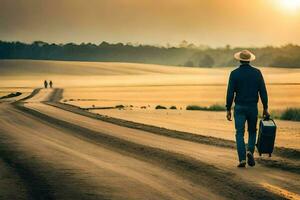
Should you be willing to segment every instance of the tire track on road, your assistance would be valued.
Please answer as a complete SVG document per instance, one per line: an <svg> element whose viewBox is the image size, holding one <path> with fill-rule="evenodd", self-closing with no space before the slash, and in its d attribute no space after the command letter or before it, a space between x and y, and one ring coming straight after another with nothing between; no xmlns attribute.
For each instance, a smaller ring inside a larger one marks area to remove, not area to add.
<svg viewBox="0 0 300 200"><path fill-rule="evenodd" d="M71 112L88 117L96 119L114 124L125 127L144 131L152 133L159 135L180 139L193 142L227 148L232 149L236 148L234 141L224 139L185 132L158 127L151 125L143 124L139 123L111 117L89 112L78 107L77 106L61 103L59 101L62 97L63 89L55 89L52 94L49 102L44 102L45 104L53 106L63 110ZM298 162L300 159L300 151L293 149L281 147L275 147L274 155L279 157L279 159L273 160L261 158L257 158L257 161L261 164L267 167L285 170L293 173L300 174L300 166Z"/></svg>
<svg viewBox="0 0 300 200"><path fill-rule="evenodd" d="M196 184L199 184L203 186L208 187L230 199L255 199L259 198L266 199L282 199L282 197L275 194L271 193L257 185L246 183L234 174L217 168L212 165L194 159L188 156L177 153L151 147L133 142L109 135L104 134L93 130L52 117L32 109L18 105L17 108L26 114L30 114L38 119L50 124L58 128L70 131L79 138L86 139L99 145L102 145L115 151L133 156L139 159L154 163L156 165L175 170L180 175L191 180Z"/></svg>
<svg viewBox="0 0 300 200"><path fill-rule="evenodd" d="M24 199L45 199L50 200L54 199L53 195L53 191L51 187L46 180L37 173L38 167L36 167L36 164L30 164L27 162L23 162L25 161L24 156L21 152L17 151L13 146L7 145L11 143L8 138L3 135L0 130L0 157L9 167L20 179L22 185L26 191Z"/></svg>

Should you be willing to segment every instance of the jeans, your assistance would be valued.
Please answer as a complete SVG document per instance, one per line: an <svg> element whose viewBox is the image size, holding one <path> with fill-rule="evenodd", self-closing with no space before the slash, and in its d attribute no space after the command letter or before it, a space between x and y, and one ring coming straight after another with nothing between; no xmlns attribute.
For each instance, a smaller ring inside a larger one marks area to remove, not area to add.
<svg viewBox="0 0 300 200"><path fill-rule="evenodd" d="M236 133L236 142L239 161L246 160L246 150L244 138L245 126L246 121L248 125L248 132L249 136L248 137L248 141L247 150L251 152L253 155L255 148L256 136L257 126L258 110L257 106L247 106L235 105L234 112L235 125Z"/></svg>

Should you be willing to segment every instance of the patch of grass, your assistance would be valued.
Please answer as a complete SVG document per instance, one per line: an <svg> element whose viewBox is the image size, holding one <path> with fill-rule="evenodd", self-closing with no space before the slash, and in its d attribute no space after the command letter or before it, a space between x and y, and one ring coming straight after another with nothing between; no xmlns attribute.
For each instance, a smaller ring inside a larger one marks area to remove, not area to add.
<svg viewBox="0 0 300 200"><path fill-rule="evenodd" d="M285 120L296 121L300 121L300 108L287 108L287 109L283 111L280 117L280 119Z"/></svg>
<svg viewBox="0 0 300 200"><path fill-rule="evenodd" d="M208 107L210 108L207 108L211 111L226 111L226 107L222 105L216 104L214 104Z"/></svg>
<svg viewBox="0 0 300 200"><path fill-rule="evenodd" d="M0 97L0 99L10 98L19 96L23 93L19 92L15 92L17 93L11 93L5 96Z"/></svg>
<svg viewBox="0 0 300 200"><path fill-rule="evenodd" d="M207 107L204 107L196 105L188 105L186 108L186 110L207 110Z"/></svg>
<svg viewBox="0 0 300 200"><path fill-rule="evenodd" d="M154 108L157 109L168 109L164 106L158 105Z"/></svg>
<svg viewBox="0 0 300 200"><path fill-rule="evenodd" d="M115 108L120 109L124 109L126 107L123 105L116 105Z"/></svg>
<svg viewBox="0 0 300 200"><path fill-rule="evenodd" d="M281 115L282 115L282 111L278 110L272 110L270 113L270 117L273 119L280 119ZM259 111L258 114L259 117L262 117L263 114L262 111Z"/></svg>
<svg viewBox="0 0 300 200"><path fill-rule="evenodd" d="M224 111L226 110L225 106L223 106L218 104L214 104L208 107L195 105L188 105L186 108L186 110L195 110L210 111Z"/></svg>
<svg viewBox="0 0 300 200"><path fill-rule="evenodd" d="M177 107L175 106L171 106L170 109L175 110L177 110Z"/></svg>

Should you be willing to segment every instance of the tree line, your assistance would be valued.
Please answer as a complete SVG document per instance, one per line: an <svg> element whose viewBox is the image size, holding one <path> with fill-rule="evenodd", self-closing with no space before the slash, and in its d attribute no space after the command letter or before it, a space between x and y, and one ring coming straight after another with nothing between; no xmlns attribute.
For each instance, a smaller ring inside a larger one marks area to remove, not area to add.
<svg viewBox="0 0 300 200"><path fill-rule="evenodd" d="M245 48L232 48L228 45L222 48L212 48L208 47L204 48L199 48L194 45L190 45L175 47L162 47L147 45L138 45L118 43L112 44L105 41L98 45L90 43L75 44L73 43L62 44L48 43L41 41L37 41L30 43L0 41L0 59L24 59L47 60L80 61L124 62L144 63L181 66L194 67L221 67L234 66L238 64L233 58L234 53ZM291 44L278 47L271 46L256 48L247 48L256 54L257 60L253 63L258 66L287 67L300 67L300 46Z"/></svg>

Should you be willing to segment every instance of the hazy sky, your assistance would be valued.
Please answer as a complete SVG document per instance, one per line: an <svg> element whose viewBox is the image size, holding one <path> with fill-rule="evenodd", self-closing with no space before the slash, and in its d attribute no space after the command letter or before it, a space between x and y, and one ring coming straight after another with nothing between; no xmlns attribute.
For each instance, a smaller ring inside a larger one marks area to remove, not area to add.
<svg viewBox="0 0 300 200"><path fill-rule="evenodd" d="M42 40L50 42L88 42L99 43L104 40L111 42L137 42L149 44L176 44L184 40L198 44L205 44L213 46L222 46L229 44L236 46L249 46L282 45L288 43L295 43L300 44L300 0L0 0L0 40L18 40L28 42L36 40Z"/></svg>

